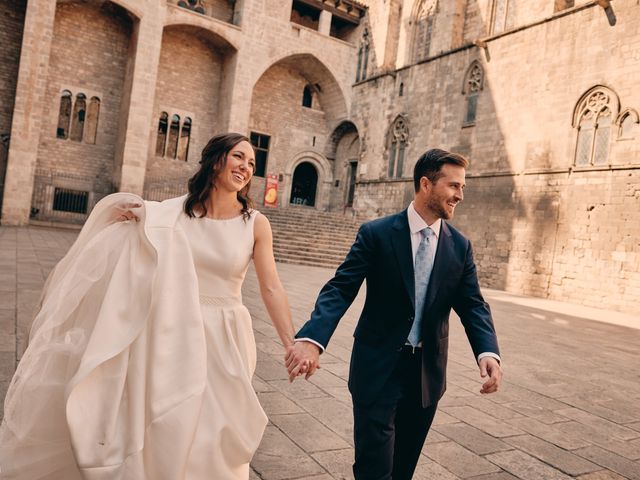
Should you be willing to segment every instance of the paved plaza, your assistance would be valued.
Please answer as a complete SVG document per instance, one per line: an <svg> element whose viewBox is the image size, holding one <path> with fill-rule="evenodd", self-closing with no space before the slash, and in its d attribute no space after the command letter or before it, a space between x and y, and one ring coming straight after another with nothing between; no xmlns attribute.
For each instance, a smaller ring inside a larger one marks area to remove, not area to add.
<svg viewBox="0 0 640 480"><path fill-rule="evenodd" d="M505 376L502 391L489 397L478 394L481 381L460 323L452 316L447 393L443 398L414 478L440 480L470 479L477 480L549 480L575 478L586 480L640 479L640 315L628 315L486 290L501 344ZM322 480L353 478L351 471L353 452L351 405L347 381L352 334L363 299L362 292L341 323L321 361L323 367L309 381L299 380L290 385L282 363L283 351L262 305L255 275L251 270L245 283L244 300L252 313L259 360L253 384L271 421L252 463L252 479L277 480L293 479ZM3 397L17 360L24 348L31 317L46 275L71 245L78 231L33 227L22 228L0 227L0 392ZM296 327L305 322L322 284L332 276L332 270L279 264L279 271L289 297Z"/></svg>

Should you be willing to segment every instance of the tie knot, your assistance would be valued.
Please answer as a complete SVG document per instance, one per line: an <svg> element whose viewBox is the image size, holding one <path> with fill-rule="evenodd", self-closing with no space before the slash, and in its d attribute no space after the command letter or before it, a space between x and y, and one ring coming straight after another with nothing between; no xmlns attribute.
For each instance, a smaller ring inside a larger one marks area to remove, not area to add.
<svg viewBox="0 0 640 480"><path fill-rule="evenodd" d="M426 239L428 240L434 234L433 230L429 227L423 228L420 232L422 236L422 239Z"/></svg>

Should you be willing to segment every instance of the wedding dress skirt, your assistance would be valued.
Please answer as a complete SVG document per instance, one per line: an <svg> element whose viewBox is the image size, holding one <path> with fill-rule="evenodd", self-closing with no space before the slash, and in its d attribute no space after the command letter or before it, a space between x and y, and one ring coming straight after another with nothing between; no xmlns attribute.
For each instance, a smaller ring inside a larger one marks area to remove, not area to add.
<svg viewBox="0 0 640 480"><path fill-rule="evenodd" d="M143 203L139 197L116 193L99 202L68 254L60 261L45 284L40 309L33 323L29 343L9 388L5 404L5 416L0 431L0 479L39 480L247 480L250 462L266 425L266 417L250 384L257 358L249 313L241 303L240 288L251 258L255 212L248 220L235 219L229 224L204 223L209 219L188 219L182 212L183 197L159 203L149 202L136 211L141 222L115 222L121 208L128 203Z"/></svg>

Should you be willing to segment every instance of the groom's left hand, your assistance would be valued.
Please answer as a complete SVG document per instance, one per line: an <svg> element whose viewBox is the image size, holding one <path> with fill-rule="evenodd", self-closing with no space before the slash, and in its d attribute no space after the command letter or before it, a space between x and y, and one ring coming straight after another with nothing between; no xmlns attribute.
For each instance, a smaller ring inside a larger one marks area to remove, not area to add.
<svg viewBox="0 0 640 480"><path fill-rule="evenodd" d="M486 356L479 361L480 376L484 379L486 379L481 388L480 393L485 394L489 394L498 391L502 380L502 370L499 362L495 358Z"/></svg>

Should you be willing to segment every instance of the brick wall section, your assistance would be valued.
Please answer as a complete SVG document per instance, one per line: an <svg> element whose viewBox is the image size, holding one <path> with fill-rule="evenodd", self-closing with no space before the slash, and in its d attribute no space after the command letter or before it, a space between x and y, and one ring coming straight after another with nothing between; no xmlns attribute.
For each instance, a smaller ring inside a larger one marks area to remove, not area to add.
<svg viewBox="0 0 640 480"><path fill-rule="evenodd" d="M219 117L219 101L223 59L223 54L203 36L203 33L180 27L166 28L163 36L154 107L154 122L150 134L152 140L149 144L149 155L145 180L145 189L149 190L164 182L185 184L187 180L197 169L201 151L214 133L220 132ZM193 122L187 163L169 156L161 157L155 155L158 120L162 111L169 113L169 124L173 113L180 115L181 121L188 115Z"/></svg>
<svg viewBox="0 0 640 480"><path fill-rule="evenodd" d="M0 43L1 47L0 52L0 134L6 134L10 133L16 87L19 65L26 0L16 1L0 0ZM1 207L8 150L0 144L0 205Z"/></svg>
<svg viewBox="0 0 640 480"><path fill-rule="evenodd" d="M15 94L19 65L26 0L17 1L11 0L0 0L0 43L1 47L0 52L0 133L10 133L11 123Z"/></svg>
<svg viewBox="0 0 640 480"><path fill-rule="evenodd" d="M52 189L50 185L94 192L96 200L113 190L112 176L117 133L123 126L119 124L120 106L132 24L124 11L108 4L101 8L82 3L62 3L57 6L43 114L43 121L38 154L36 181L34 187L33 205L41 210L38 219L46 219L52 200ZM75 97L78 93L84 93L88 99L97 94L101 101L96 145L56 138L56 132L61 90L69 89Z"/></svg>
<svg viewBox="0 0 640 480"><path fill-rule="evenodd" d="M286 170L295 153L305 151L323 152L330 133L322 103L310 109L302 106L302 96L303 90L308 81L300 72L277 64L268 70L260 79L254 88L249 130L271 135L269 156L266 173L289 174ZM282 189L280 196L281 205L288 203L286 192ZM260 193L255 186L254 197L259 199ZM319 183L324 180L320 176Z"/></svg>
<svg viewBox="0 0 640 480"><path fill-rule="evenodd" d="M23 44L28 44L30 48L20 50L21 54L12 123L10 148L7 164L2 206L2 222L11 225L25 225L29 219L39 138L43 121L43 107L46 90L46 84L56 5L55 0L43 0L39 2L29 2L25 15L23 34Z"/></svg>

